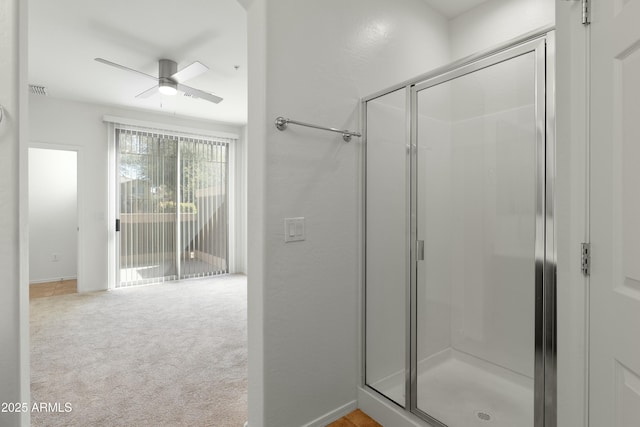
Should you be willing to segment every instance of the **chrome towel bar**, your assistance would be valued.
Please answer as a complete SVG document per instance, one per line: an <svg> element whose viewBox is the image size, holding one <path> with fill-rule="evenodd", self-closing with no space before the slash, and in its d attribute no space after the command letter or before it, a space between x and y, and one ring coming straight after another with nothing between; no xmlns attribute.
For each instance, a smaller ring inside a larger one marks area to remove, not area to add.
<svg viewBox="0 0 640 427"><path fill-rule="evenodd" d="M292 120L288 118L284 118L280 116L275 119L275 125L278 130L283 131L287 129L288 124L293 124L323 130L334 132L342 134L343 140L350 143L352 136L361 137L361 133L349 131L350 130L342 130L334 128L325 127L307 123Z"/></svg>

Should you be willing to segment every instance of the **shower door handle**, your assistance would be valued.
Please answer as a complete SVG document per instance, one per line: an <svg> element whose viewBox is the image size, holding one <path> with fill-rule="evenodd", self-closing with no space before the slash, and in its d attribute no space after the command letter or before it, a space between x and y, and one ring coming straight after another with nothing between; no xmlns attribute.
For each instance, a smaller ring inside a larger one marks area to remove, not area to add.
<svg viewBox="0 0 640 427"><path fill-rule="evenodd" d="M422 240L417 240L416 243L416 260L421 261L425 260L424 259L424 241Z"/></svg>

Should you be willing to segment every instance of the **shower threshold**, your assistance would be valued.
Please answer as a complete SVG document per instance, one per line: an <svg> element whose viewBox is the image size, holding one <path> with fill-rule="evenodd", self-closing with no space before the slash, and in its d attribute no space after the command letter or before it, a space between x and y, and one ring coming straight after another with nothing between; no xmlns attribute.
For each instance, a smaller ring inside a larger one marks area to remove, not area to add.
<svg viewBox="0 0 640 427"><path fill-rule="evenodd" d="M534 414L534 383L533 379L467 354L451 349L447 349L418 363L417 407L450 427L533 427ZM404 373L399 372L373 385L375 389L393 401L404 402Z"/></svg>

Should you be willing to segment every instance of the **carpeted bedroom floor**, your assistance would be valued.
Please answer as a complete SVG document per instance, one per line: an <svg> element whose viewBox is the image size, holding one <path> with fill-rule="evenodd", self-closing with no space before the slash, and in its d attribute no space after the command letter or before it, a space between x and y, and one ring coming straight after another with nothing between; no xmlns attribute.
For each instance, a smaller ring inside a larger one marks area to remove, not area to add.
<svg viewBox="0 0 640 427"><path fill-rule="evenodd" d="M57 296L35 299L30 302L31 320L31 382L32 404L48 403L42 412L32 412L32 426L97 426L101 427L186 426L242 427L247 416L246 276L230 275L96 293Z"/></svg>

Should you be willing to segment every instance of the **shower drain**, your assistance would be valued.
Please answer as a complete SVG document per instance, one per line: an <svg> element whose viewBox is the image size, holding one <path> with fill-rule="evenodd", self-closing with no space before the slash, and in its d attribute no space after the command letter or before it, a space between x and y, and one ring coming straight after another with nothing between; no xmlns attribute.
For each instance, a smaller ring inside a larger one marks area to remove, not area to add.
<svg viewBox="0 0 640 427"><path fill-rule="evenodd" d="M476 414L478 418L484 421L490 421L491 419L491 415L485 412L478 411Z"/></svg>

